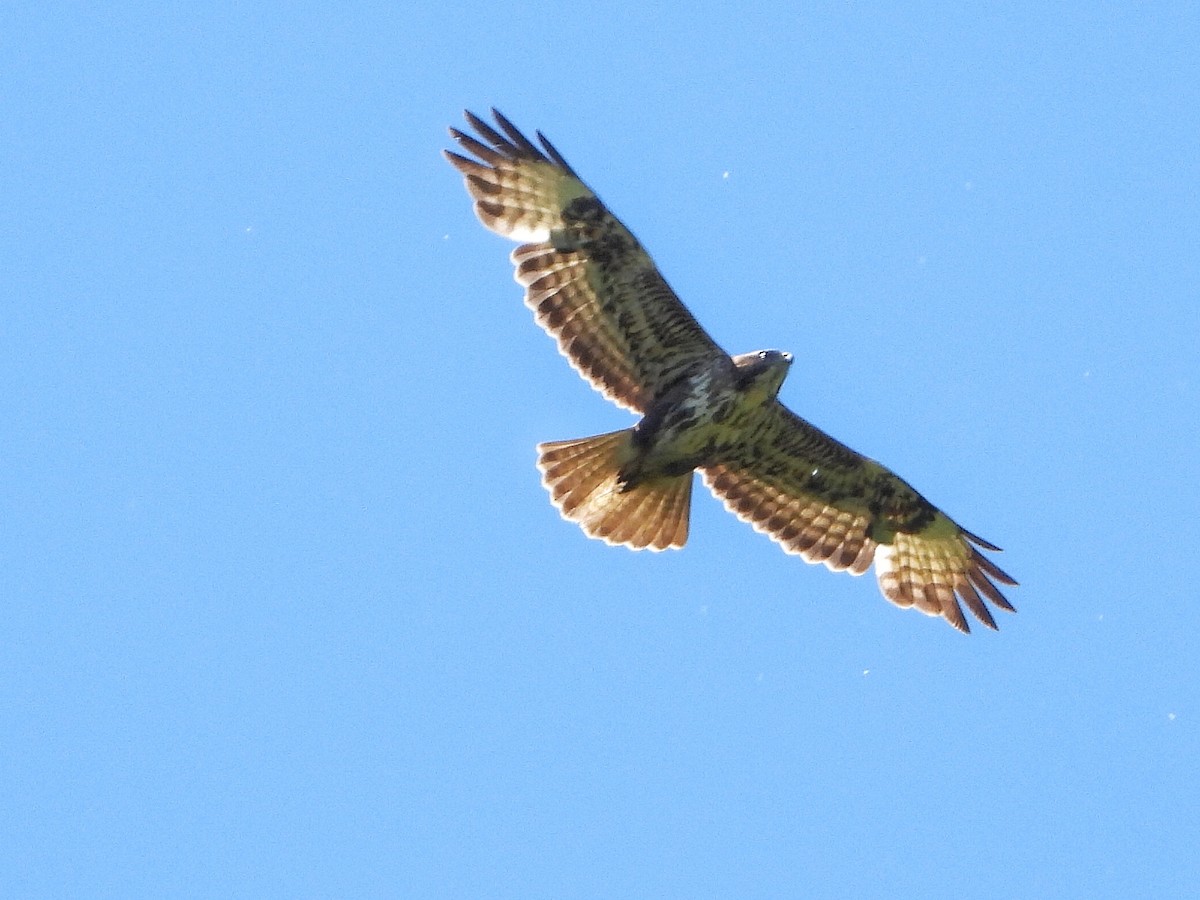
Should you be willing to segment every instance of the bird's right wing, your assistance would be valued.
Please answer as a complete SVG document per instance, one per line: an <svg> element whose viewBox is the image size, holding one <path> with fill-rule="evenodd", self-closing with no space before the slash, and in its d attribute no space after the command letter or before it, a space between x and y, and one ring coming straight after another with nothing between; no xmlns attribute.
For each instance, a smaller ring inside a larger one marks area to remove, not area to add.
<svg viewBox="0 0 1200 900"><path fill-rule="evenodd" d="M585 378L615 403L643 413L654 397L685 373L725 355L677 297L633 234L608 210L539 131L537 147L500 114L493 110L500 132L467 111L466 117L480 139L453 128L452 137L477 160L446 150L446 157L462 174L480 220L492 231L525 243L512 253L516 280L526 288L525 300L544 329L555 338L562 353Z"/></svg>

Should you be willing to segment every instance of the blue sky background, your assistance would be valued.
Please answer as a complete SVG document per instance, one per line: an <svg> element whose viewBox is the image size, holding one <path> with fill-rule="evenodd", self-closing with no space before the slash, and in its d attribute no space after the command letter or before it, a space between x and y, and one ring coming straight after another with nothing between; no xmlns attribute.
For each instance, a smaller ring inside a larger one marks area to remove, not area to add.
<svg viewBox="0 0 1200 900"><path fill-rule="evenodd" d="M0 15L0 269L0 585L0 881L11 896L838 897L1194 896L1200 889L1200 715L1196 671L1200 383L1200 12L1195 4L599 4L571 7L530 4L6 4ZM731 352L777 346L798 357L781 397L802 416L895 469L967 527L1004 547L1019 613L971 636L884 602L873 583L804 565L697 493L690 546L678 554L635 554L588 540L550 507L534 468L534 443L621 428L633 421L578 380L522 305L502 241L477 225L458 177L438 155L462 109L492 106L548 136L644 242L705 326Z"/></svg>

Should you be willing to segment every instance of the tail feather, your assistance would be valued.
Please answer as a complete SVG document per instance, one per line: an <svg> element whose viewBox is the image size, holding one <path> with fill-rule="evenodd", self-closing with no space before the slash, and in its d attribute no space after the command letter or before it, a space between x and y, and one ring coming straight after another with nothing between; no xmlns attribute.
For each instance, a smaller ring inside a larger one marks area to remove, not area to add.
<svg viewBox="0 0 1200 900"><path fill-rule="evenodd" d="M582 504L586 503L596 492L604 489L613 476L607 454L590 451L585 445L582 450L573 442L563 442L559 445L541 444L539 451L546 449L538 463L543 472L543 482L550 489L553 501L568 518Z"/></svg>
<svg viewBox="0 0 1200 900"><path fill-rule="evenodd" d="M618 479L622 466L633 458L632 430L625 430L588 438L540 444L538 466L543 474L543 482L564 518L577 522L589 536L635 549L661 550L683 546L687 539L693 474L655 478L625 490Z"/></svg>

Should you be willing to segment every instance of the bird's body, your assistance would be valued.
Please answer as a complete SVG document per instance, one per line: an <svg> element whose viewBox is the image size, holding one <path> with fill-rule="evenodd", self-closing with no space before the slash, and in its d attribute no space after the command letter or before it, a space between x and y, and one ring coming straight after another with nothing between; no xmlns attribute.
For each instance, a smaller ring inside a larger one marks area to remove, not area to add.
<svg viewBox="0 0 1200 900"><path fill-rule="evenodd" d="M741 364L727 358L717 358L700 371L687 373L655 400L633 429L633 445L638 451L637 466L621 479L626 485L640 476L655 474L683 474L739 452L742 446L753 442L756 433L763 426L768 402L773 400L791 362L791 356L773 351L762 351L758 354L748 354Z"/></svg>
<svg viewBox="0 0 1200 900"><path fill-rule="evenodd" d="M698 469L709 487L731 511L804 559L858 575L875 563L881 591L892 602L944 617L959 630L969 631L959 600L990 628L996 626L983 598L1004 609L1013 609L990 579L1016 584L978 551L999 549L961 528L894 473L831 438L781 405L776 397L792 362L792 355L769 349L730 357L708 336L675 295L638 241L593 193L542 135L540 149L496 112L500 132L468 112L467 118L483 141L452 128L451 135L480 161L449 152L446 157L463 174L480 220L492 230L525 243L512 253L516 280L526 287L526 302L575 368L607 397L642 416L633 428L587 438L539 445L538 464L555 505L590 536L636 549L681 547L686 542L693 472Z"/></svg>

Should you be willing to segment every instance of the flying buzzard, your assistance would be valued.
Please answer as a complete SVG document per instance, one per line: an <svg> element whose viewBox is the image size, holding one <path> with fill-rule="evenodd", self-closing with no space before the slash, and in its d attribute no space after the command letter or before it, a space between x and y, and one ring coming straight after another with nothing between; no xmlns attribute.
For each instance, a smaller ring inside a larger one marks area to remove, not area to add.
<svg viewBox="0 0 1200 900"><path fill-rule="evenodd" d="M776 397L793 359L789 353L767 350L730 357L712 340L677 297L633 234L612 214L539 131L537 146L494 109L498 130L468 111L465 115L477 138L451 127L450 134L474 159L445 150L446 158L463 175L477 215L488 229L522 243L512 254L516 280L526 288L525 302L574 367L610 400L641 415L635 427L593 437L538 445L538 466L555 505L590 536L635 549L674 549L686 543L694 469L732 513L809 562L860 576L874 563L881 592L892 603L942 617L962 632L970 631L959 600L987 627L997 627L985 600L1006 611L1014 609L993 582L1017 584L979 551L1000 549L963 529L887 468L838 442L784 407Z"/></svg>

